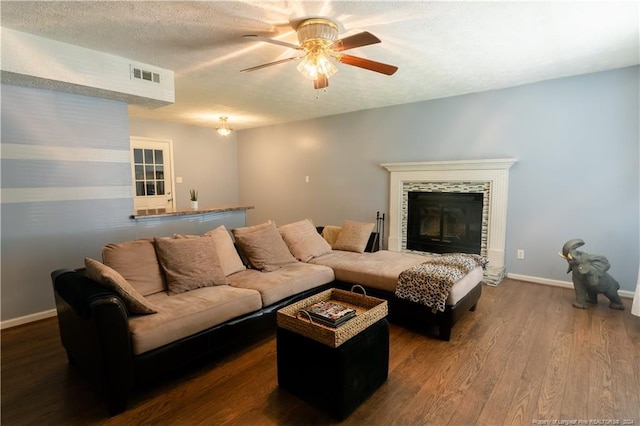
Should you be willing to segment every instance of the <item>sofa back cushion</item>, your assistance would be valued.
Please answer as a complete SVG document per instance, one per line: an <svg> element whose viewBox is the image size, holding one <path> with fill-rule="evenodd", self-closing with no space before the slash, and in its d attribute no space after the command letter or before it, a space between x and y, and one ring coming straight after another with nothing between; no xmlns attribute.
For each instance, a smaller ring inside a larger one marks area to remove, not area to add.
<svg viewBox="0 0 640 426"><path fill-rule="evenodd" d="M344 220L339 234L335 242L332 246L333 250L353 251L351 252L363 253L375 225L374 223L366 223Z"/></svg>
<svg viewBox="0 0 640 426"><path fill-rule="evenodd" d="M113 291L121 297L128 311L133 314L152 314L157 312L156 307L145 299L134 287L130 285L125 278L114 269L95 260L87 257L85 260L86 275L99 284Z"/></svg>
<svg viewBox="0 0 640 426"><path fill-rule="evenodd" d="M337 239L338 236L341 230L341 226L337 226L329 225L323 227L321 235L327 241L329 245L333 247L333 245Z"/></svg>
<svg viewBox="0 0 640 426"><path fill-rule="evenodd" d="M227 280L218 258L215 242L213 238L205 237L176 239L168 238L154 238L156 248L159 260L167 279L168 293L172 295L202 287L228 284Z"/></svg>
<svg viewBox="0 0 640 426"><path fill-rule="evenodd" d="M290 252L272 220L265 223L251 227L241 228L236 228L232 230L236 241L240 249L246 256L251 265L255 268L263 272L271 272L277 270L283 265L297 262L297 260Z"/></svg>
<svg viewBox="0 0 640 426"><path fill-rule="evenodd" d="M328 242L318 233L316 228L310 219L303 220L278 227L280 233L292 254L299 260L303 262L307 262L313 258L331 252L332 249Z"/></svg>
<svg viewBox="0 0 640 426"><path fill-rule="evenodd" d="M224 225L222 225L214 229L205 233L205 236L209 236L214 239L221 266L226 276L246 269L234 245L234 243L228 231Z"/></svg>
<svg viewBox="0 0 640 426"><path fill-rule="evenodd" d="M152 239L143 239L128 242L107 244L103 249L102 253L103 263L118 272L133 287L142 295L146 296L167 290L166 282L156 254L154 243Z"/></svg>

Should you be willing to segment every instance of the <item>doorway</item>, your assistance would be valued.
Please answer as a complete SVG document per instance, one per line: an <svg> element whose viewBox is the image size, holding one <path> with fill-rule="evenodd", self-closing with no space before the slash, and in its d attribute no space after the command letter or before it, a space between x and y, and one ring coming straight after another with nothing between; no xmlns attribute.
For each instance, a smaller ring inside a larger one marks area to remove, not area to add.
<svg viewBox="0 0 640 426"><path fill-rule="evenodd" d="M173 195L173 156L172 141L137 137L130 137L131 164L134 200L134 208L136 212L153 210L160 213L175 209L175 199Z"/></svg>

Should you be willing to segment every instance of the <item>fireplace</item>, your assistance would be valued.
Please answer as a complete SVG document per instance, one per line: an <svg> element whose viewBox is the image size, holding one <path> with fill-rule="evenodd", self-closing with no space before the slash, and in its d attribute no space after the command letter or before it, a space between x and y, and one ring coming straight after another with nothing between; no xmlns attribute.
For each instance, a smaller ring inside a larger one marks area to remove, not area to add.
<svg viewBox="0 0 640 426"><path fill-rule="evenodd" d="M426 192L409 191L407 195L408 203L406 249L435 253L452 253L456 252L481 254L483 203L483 193Z"/></svg>
<svg viewBox="0 0 640 426"><path fill-rule="evenodd" d="M518 160L514 158L499 159L393 163L380 164L390 172L389 219L389 234L387 244L388 249L393 251L416 250L409 247L408 232L410 228L408 202L409 192L446 192L448 197L452 193L482 193L482 218L480 254L488 258L489 264L485 273L484 282L491 285L497 285L505 275L505 253L507 201L509 169ZM464 231L465 237L476 232L475 224ZM447 236L452 232L444 232L438 238L451 240ZM450 214L459 217L461 212ZM450 226L454 223L450 218Z"/></svg>

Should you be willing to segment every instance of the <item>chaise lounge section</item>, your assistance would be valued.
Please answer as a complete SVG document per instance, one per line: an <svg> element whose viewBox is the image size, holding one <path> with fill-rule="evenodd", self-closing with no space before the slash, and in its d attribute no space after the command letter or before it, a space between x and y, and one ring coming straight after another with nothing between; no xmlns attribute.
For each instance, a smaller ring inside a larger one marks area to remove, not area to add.
<svg viewBox="0 0 640 426"><path fill-rule="evenodd" d="M468 311L475 311L482 289L483 269L479 265L452 286L446 301L444 311L434 312L423 305L399 298L395 293L398 283L398 277L403 271L426 262L426 258L422 255L410 253L387 251L383 250L372 253L359 253L336 251L310 261L315 264L331 267L335 274L336 278L335 286L344 289L349 288L354 284L359 284L364 287L368 295L388 300L389 306L389 315L392 320L412 322L419 326L436 326L439 338L446 341L450 341L452 326Z"/></svg>

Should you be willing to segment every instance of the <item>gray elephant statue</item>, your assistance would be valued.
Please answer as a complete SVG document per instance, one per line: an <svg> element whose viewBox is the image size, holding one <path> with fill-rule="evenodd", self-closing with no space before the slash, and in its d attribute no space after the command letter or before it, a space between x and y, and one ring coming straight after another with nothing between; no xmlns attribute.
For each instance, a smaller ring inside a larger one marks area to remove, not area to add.
<svg viewBox="0 0 640 426"><path fill-rule="evenodd" d="M585 244L583 240L579 239L573 239L566 242L563 247L560 256L567 260L569 266L568 267L567 273L572 272L572 279L574 286L576 298L572 305L577 308L586 309L588 305L584 302L593 303L597 303L597 297L598 293L604 294L610 301L609 307L613 309L624 310L624 306L620 297L617 292L620 287L618 282L612 277L607 272L610 267L609 261L605 256L595 255L576 250Z"/></svg>

